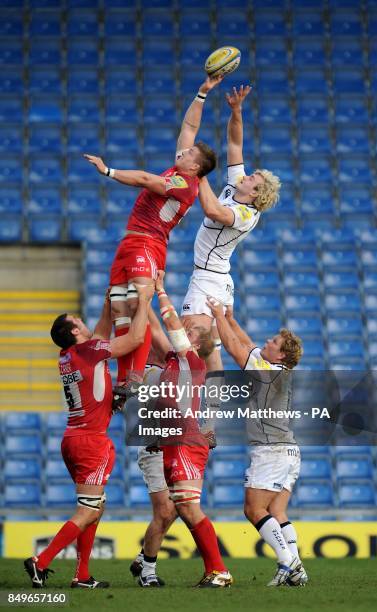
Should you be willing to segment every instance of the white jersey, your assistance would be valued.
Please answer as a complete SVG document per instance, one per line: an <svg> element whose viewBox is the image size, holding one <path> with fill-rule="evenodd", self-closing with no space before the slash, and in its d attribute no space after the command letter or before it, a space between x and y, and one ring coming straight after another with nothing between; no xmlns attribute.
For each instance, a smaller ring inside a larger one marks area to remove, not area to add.
<svg viewBox="0 0 377 612"><path fill-rule="evenodd" d="M229 227L205 217L197 233L194 248L194 263L198 268L224 274L228 273L230 269L230 258L237 245L246 238L249 233L257 224L261 213L252 205L248 205L237 202L234 198L236 190L236 184L241 177L245 175L244 163L228 167L228 182L218 199L221 204L230 208L234 215L234 223Z"/></svg>

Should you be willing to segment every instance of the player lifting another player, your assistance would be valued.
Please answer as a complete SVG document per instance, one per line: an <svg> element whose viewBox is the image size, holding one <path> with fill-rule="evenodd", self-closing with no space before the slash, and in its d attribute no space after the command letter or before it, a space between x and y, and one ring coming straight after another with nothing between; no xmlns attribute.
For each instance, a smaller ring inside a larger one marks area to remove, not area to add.
<svg viewBox="0 0 377 612"><path fill-rule="evenodd" d="M158 176L144 171L108 169L101 158L85 154L86 159L95 166L99 172L124 184L143 188L137 199L129 218L125 237L118 247L111 269L110 283L112 287L110 295L116 337L128 333L129 325L135 313L137 305L137 296L134 283L151 284L156 277L157 271L165 269L166 253L170 232L181 220L193 204L198 194L199 179L211 172L216 164L216 155L205 143L194 141L200 126L204 101L208 93L221 81L223 77L208 78L200 87L198 93L185 114L177 143L175 165ZM148 325L145 341L142 346L125 357L118 359L118 385L115 390L114 399L121 407L127 395L127 381L142 379L151 343L151 333Z"/></svg>

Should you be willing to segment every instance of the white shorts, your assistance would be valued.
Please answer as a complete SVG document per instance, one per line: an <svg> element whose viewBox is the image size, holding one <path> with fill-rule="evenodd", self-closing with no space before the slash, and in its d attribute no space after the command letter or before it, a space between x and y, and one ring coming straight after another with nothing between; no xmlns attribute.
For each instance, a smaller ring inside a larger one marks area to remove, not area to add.
<svg viewBox="0 0 377 612"><path fill-rule="evenodd" d="M162 451L151 453L146 451L146 447L138 447L138 464L143 476L144 481L147 487L149 493L154 493L166 490L168 489L164 476L163 455Z"/></svg>
<svg viewBox="0 0 377 612"><path fill-rule="evenodd" d="M291 492L296 481L299 475L301 460L299 447L296 445L259 445L252 447L250 453L250 457L251 461L250 466L245 473L245 487L274 491L279 492L285 489Z"/></svg>
<svg viewBox="0 0 377 612"><path fill-rule="evenodd" d="M211 311L206 304L207 296L213 297L225 306L232 306L234 302L234 284L230 274L220 274L199 269L195 269L191 277L189 286L185 297L183 303L181 311L181 316L199 314L205 314L213 318Z"/></svg>

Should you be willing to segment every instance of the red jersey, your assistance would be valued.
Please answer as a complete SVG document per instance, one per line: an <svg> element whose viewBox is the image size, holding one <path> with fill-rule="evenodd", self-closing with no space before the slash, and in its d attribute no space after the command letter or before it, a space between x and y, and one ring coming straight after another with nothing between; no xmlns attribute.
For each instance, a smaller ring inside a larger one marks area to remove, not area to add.
<svg viewBox="0 0 377 612"><path fill-rule="evenodd" d="M73 345L68 349L60 351L59 367L68 415L68 421L64 436L82 435L88 433L105 434L111 418L112 402L112 382L108 365L106 360L111 357L110 342L97 339L92 339L82 343Z"/></svg>
<svg viewBox="0 0 377 612"><path fill-rule="evenodd" d="M140 232L148 234L154 238L166 243L168 242L170 232L182 219L194 202L198 194L199 184L199 179L180 172L179 172L175 166L160 174L165 178L166 188L166 195L160 195L152 192L147 189L142 190L137 199L129 218L127 226L127 230Z"/></svg>
<svg viewBox="0 0 377 612"><path fill-rule="evenodd" d="M174 352L169 352L166 357L166 365L160 376L160 389L163 382L167 384L172 383L174 389L178 388L187 391L180 400L177 391L170 393L168 398L160 397L156 405L157 409L162 410L165 408L178 409L181 414L181 418L174 419L170 418L161 420L160 425L166 427L182 428L183 432L183 436L174 437L175 441L183 444L188 443L201 443L204 438L200 432L199 422L195 417L185 416L186 409L190 409L194 413L200 409L200 387L205 383L206 367L205 361L198 357L193 350L187 352L186 357L180 357ZM169 442L173 439L169 436Z"/></svg>

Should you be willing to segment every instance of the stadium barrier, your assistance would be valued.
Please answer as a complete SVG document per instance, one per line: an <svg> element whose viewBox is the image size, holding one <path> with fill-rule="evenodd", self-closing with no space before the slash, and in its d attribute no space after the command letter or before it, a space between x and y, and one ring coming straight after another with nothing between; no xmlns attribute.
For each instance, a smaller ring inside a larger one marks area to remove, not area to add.
<svg viewBox="0 0 377 612"><path fill-rule="evenodd" d="M297 530L301 558L373 558L377 557L377 522L305 522L294 522ZM135 557L140 548L148 522L132 522L102 521L99 527L93 552L93 558L109 559L114 558L120 559ZM3 557L8 558L25 558L42 550L62 525L57 522L7 522L3 523ZM274 557L272 551L260 538L257 532L248 522L216 522L215 527L218 536L221 550L223 555L237 558ZM187 559L197 555L196 546L184 524L179 522L172 526L163 543L159 558L178 558ZM76 558L75 546L71 546L59 556L66 558Z"/></svg>

